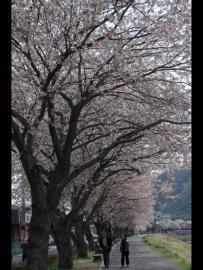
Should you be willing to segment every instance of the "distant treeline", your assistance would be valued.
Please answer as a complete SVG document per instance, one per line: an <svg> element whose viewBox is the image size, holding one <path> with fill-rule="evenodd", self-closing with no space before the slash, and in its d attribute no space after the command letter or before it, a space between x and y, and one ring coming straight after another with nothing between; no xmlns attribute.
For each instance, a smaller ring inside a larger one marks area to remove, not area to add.
<svg viewBox="0 0 203 270"><path fill-rule="evenodd" d="M164 173L159 176L159 182L157 185L157 189L159 192L161 187L167 180L171 183L172 187L172 191L168 194L160 193L157 199L157 202L155 206L155 211L159 211L163 214L170 214L172 219L177 219L181 218L186 220L190 220L191 218L191 171L192 170L189 169L185 170L181 170L175 171L175 173L171 175L171 174Z"/></svg>

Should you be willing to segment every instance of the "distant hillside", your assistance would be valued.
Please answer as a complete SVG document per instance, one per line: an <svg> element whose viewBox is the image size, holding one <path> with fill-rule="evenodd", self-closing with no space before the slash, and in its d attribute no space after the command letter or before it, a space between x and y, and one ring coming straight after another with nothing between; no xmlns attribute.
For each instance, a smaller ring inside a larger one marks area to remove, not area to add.
<svg viewBox="0 0 203 270"><path fill-rule="evenodd" d="M172 175L168 175L165 173L159 176L159 182L157 185L157 191L160 191L155 208L156 211L160 211L163 214L170 214L172 219L176 219L180 218L187 219L191 219L191 170L179 170Z"/></svg>

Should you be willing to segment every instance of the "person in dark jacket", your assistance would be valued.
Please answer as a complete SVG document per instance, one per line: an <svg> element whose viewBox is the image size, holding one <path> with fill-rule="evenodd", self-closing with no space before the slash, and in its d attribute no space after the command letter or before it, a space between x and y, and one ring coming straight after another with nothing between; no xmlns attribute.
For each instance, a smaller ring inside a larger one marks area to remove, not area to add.
<svg viewBox="0 0 203 270"><path fill-rule="evenodd" d="M25 263L26 263L27 257L28 242L26 241L21 244L22 254L22 262Z"/></svg>
<svg viewBox="0 0 203 270"><path fill-rule="evenodd" d="M104 264L105 268L109 268L109 257L112 245L112 241L110 237L107 237L106 233L104 230L101 234L101 236L99 242L101 249L102 247L103 254Z"/></svg>
<svg viewBox="0 0 203 270"><path fill-rule="evenodd" d="M129 241L128 243L126 234L124 234L121 240L120 246L121 258L121 265L124 266L126 260L126 264L128 267L129 263Z"/></svg>

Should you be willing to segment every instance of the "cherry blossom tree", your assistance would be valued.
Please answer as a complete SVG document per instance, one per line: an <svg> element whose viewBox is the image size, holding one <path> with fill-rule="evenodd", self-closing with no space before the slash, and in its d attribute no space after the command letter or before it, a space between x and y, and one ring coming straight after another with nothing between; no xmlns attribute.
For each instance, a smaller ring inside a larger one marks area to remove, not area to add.
<svg viewBox="0 0 203 270"><path fill-rule="evenodd" d="M12 9L12 139L17 149L30 186L32 199L32 216L30 228L28 255L28 270L47 269L47 250L49 234L64 188L86 170L122 147L123 153L134 147L142 149L144 155L164 153L176 156L185 150L188 138L185 134L190 132L187 125L190 121L190 4L186 1L168 1L155 0L146 2L129 0L74 1L24 0L19 2L13 0ZM85 156L82 162L76 157Z"/></svg>
<svg viewBox="0 0 203 270"><path fill-rule="evenodd" d="M23 171L22 165L19 159L19 157L16 153L12 153L12 163L11 170L12 174L11 191L11 199L12 205L14 205L20 207L22 206L24 199L25 205L30 205L31 203L31 197L29 184L26 177L25 176L24 169Z"/></svg>
<svg viewBox="0 0 203 270"><path fill-rule="evenodd" d="M97 222L96 226L100 225L100 230L102 230L106 223L111 224L115 235L117 228L121 228L128 231L133 230L133 231L138 230L141 226L145 226L153 220L153 207L155 200L154 185L155 181L149 178L149 175L137 176L133 175L127 179L125 176L120 177L116 181L112 181L109 187L112 186L109 190L108 197L99 209L97 216ZM102 226L101 221L103 224Z"/></svg>
<svg viewBox="0 0 203 270"><path fill-rule="evenodd" d="M134 169L130 167L121 167L111 168L111 166L115 166L115 160L118 159L118 152L114 152L114 154L107 158L101 160L97 166L96 165L85 171L77 178L74 179L71 184L68 184L63 193L60 203L57 216L54 221L52 227L52 234L55 240L59 254L59 268L72 267L72 258L71 235L77 246L79 256L85 257L87 254L87 250L84 238L85 232L89 237L89 241L91 236L88 226L95 211L99 207L106 197L106 189L102 190L102 194L97 188L104 183L110 176L115 175L124 170L134 172ZM85 207L88 201L96 192L97 196L91 206ZM67 215L64 205L68 205L70 209ZM74 225L75 231L74 235L71 230ZM84 222L84 210L86 219Z"/></svg>

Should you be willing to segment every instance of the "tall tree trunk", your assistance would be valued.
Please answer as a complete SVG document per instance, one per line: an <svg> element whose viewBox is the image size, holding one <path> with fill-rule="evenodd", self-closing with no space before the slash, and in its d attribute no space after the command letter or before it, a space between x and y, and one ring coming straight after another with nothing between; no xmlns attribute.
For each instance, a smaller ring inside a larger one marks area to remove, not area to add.
<svg viewBox="0 0 203 270"><path fill-rule="evenodd" d="M113 229L113 240L120 238L119 227L117 226L116 225Z"/></svg>
<svg viewBox="0 0 203 270"><path fill-rule="evenodd" d="M48 248L48 243L51 224L53 213L41 207L41 209L37 208L37 209L33 208L32 211L32 216L30 224L30 230L28 244L27 266L26 270L47 270Z"/></svg>
<svg viewBox="0 0 203 270"><path fill-rule="evenodd" d="M64 223L64 219L61 217L57 217L57 218L53 223L51 230L51 234L54 239L55 243L57 247L59 258L58 269L62 270L63 269L72 269L73 267L73 250L71 240L71 224L68 224L68 225Z"/></svg>
<svg viewBox="0 0 203 270"><path fill-rule="evenodd" d="M73 231L71 231L71 239L73 244L74 245L72 246L77 248L77 243L75 233L74 235Z"/></svg>
<svg viewBox="0 0 203 270"><path fill-rule="evenodd" d="M82 225L82 221L83 222L81 218L78 218L78 219L74 226L75 227L75 231L76 241L77 247L78 257L82 257L83 258L88 256L88 252L87 245L86 245L84 237L85 237L85 233L84 229Z"/></svg>
<svg viewBox="0 0 203 270"><path fill-rule="evenodd" d="M97 222L94 221L94 225L95 225L97 232L97 233L100 238L101 234L101 233L104 229L104 223L99 221L95 221Z"/></svg>
<svg viewBox="0 0 203 270"><path fill-rule="evenodd" d="M89 249L92 250L94 250L94 242L92 234L90 229L90 225L88 221L88 223L84 222L82 225L84 229L85 235L87 239L89 245Z"/></svg>

